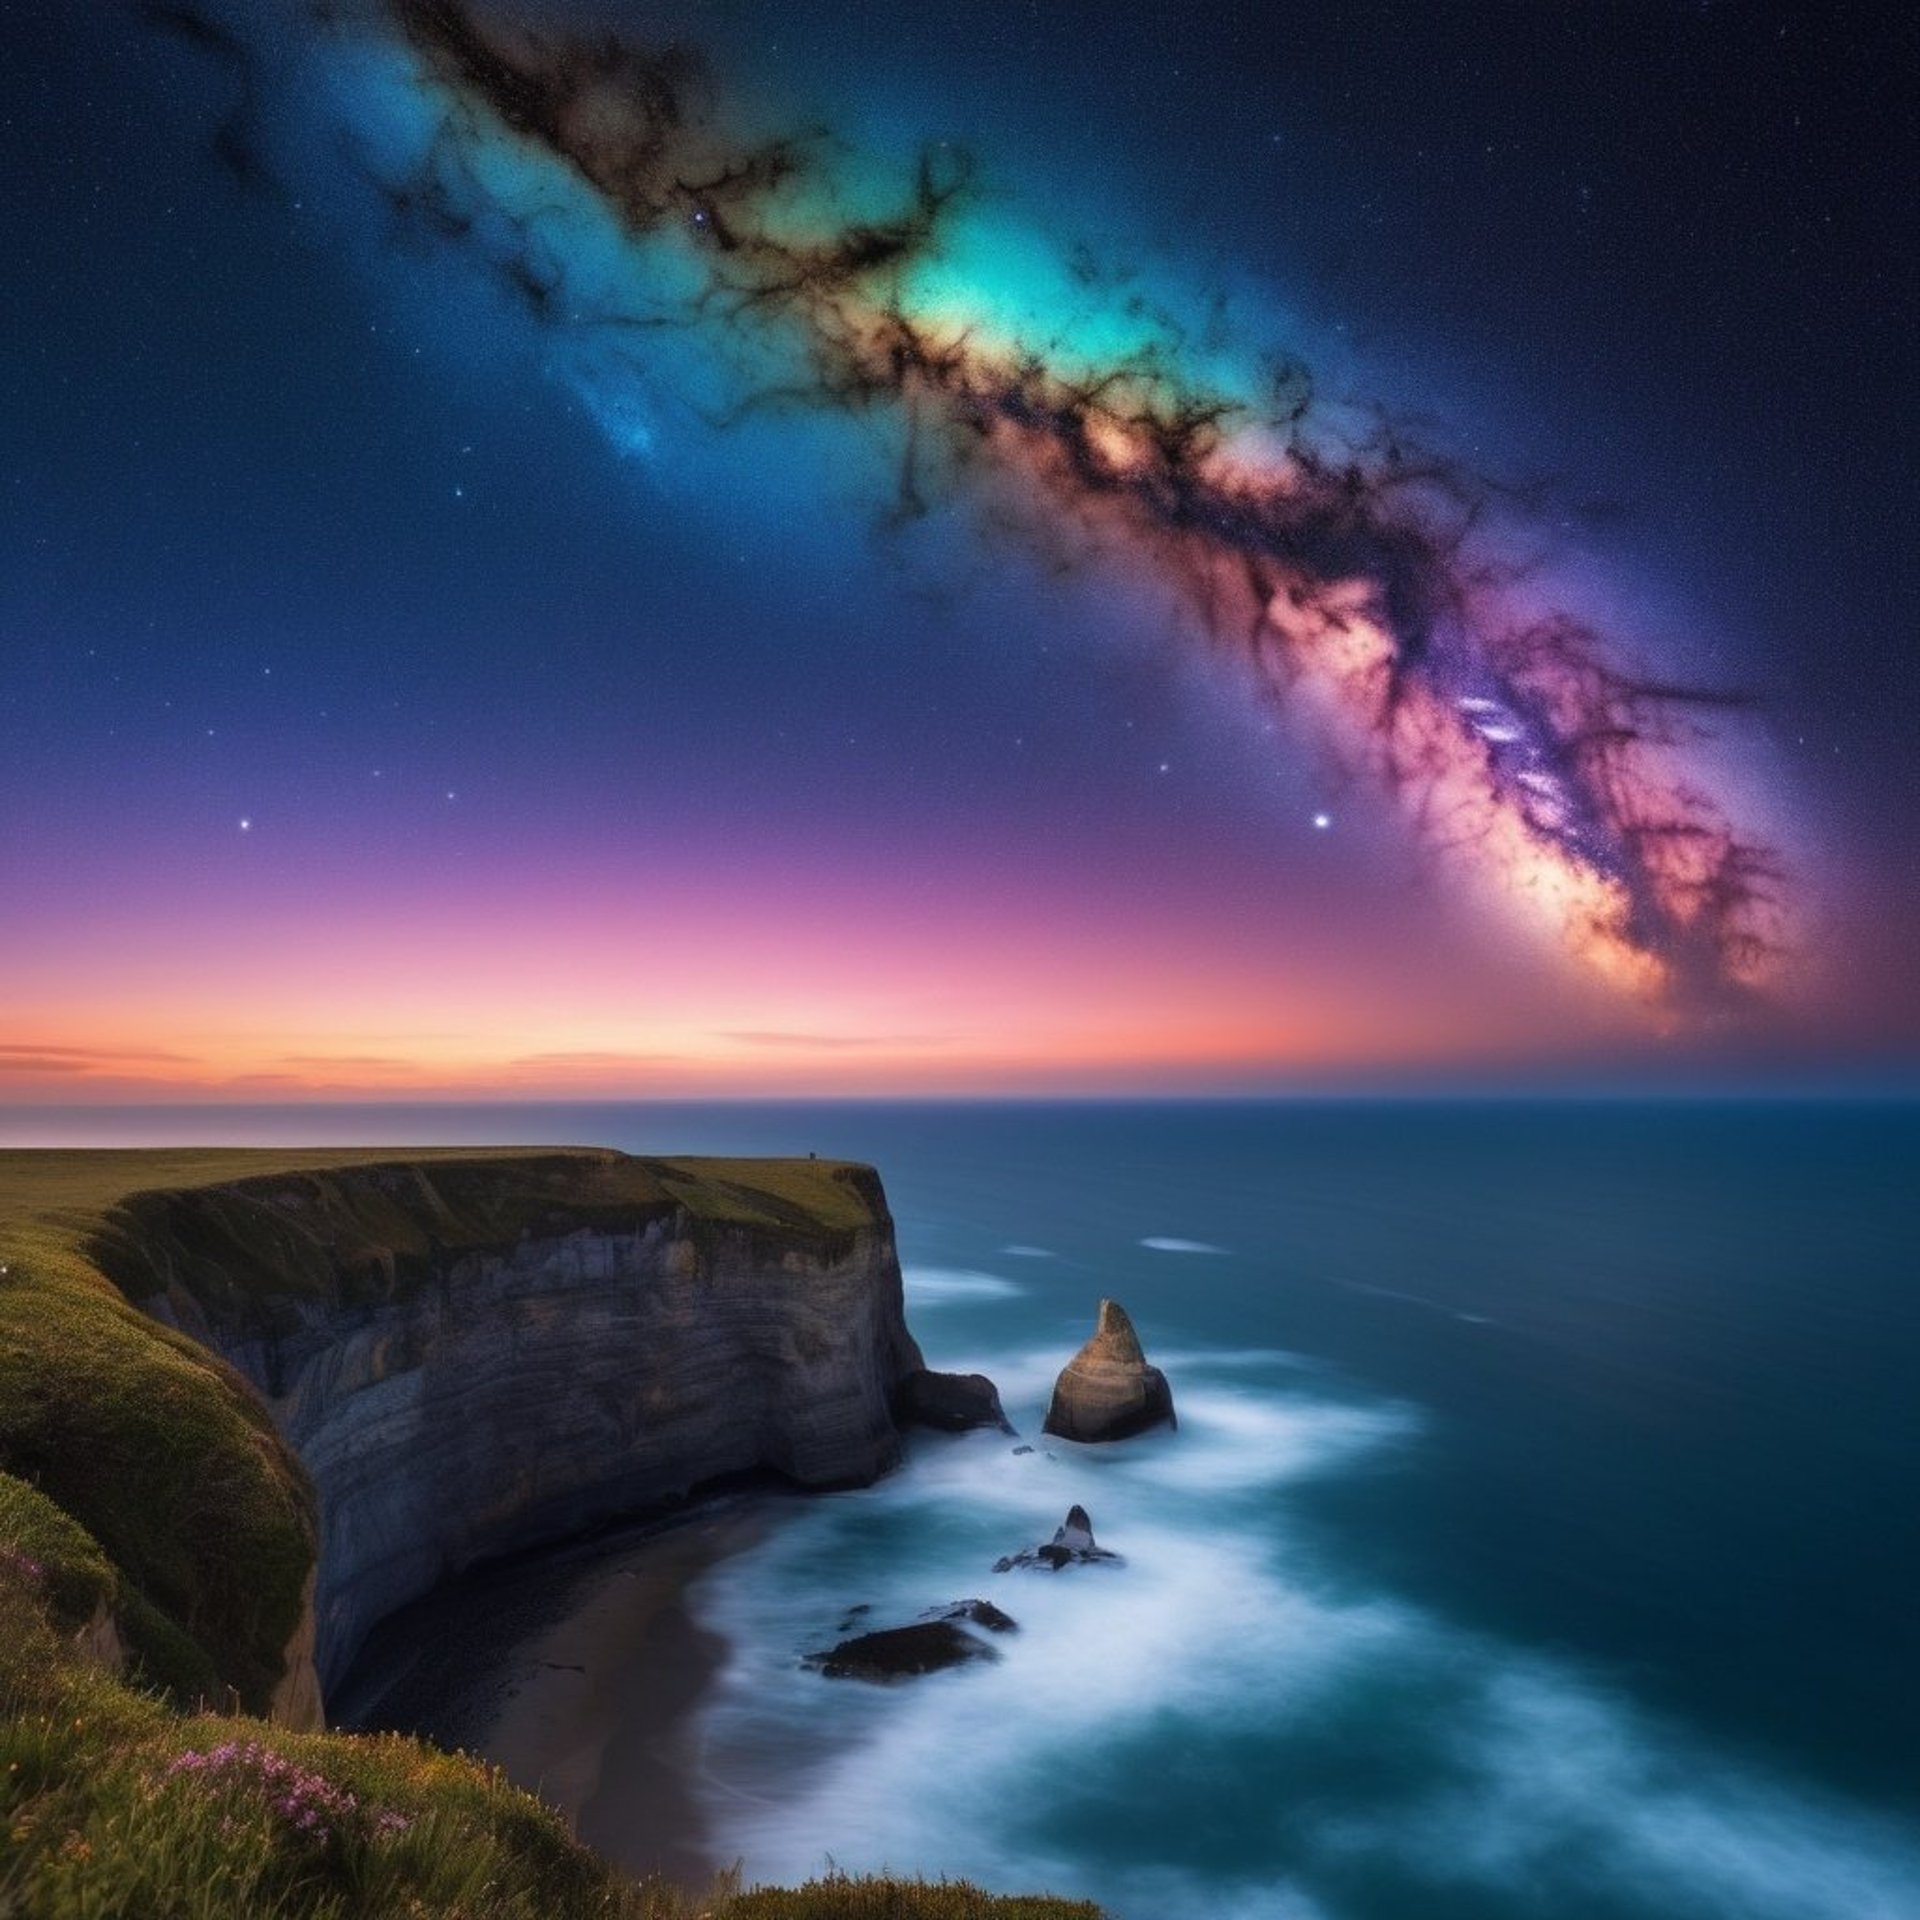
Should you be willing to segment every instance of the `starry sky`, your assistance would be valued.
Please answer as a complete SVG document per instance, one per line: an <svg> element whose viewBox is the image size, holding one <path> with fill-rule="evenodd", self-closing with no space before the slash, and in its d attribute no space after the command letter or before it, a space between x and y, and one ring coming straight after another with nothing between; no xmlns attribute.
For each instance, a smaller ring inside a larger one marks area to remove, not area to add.
<svg viewBox="0 0 1920 1920"><path fill-rule="evenodd" d="M65 7L0 2L0 714L0 1102L201 1098L1252 1092L1318 1085L1910 1076L1920 1056L1916 622L1913 32L1854 11L1701 0L883 6L870 1L340 0Z"/></svg>

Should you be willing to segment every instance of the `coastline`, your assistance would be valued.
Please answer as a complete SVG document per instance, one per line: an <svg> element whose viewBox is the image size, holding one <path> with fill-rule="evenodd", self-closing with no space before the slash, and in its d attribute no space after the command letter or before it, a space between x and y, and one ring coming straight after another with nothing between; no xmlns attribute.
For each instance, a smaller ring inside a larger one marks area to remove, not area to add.
<svg viewBox="0 0 1920 1920"><path fill-rule="evenodd" d="M720 1868L693 1783L693 1717L726 1657L727 1641L702 1624L686 1601L690 1588L711 1568L758 1543L775 1523L777 1504L770 1492L723 1494L665 1522L477 1572L383 1622L342 1686L337 1725L413 1733L491 1761L562 1813L583 1843L636 1876L657 1875L691 1891L703 1890Z"/></svg>
<svg viewBox="0 0 1920 1920"><path fill-rule="evenodd" d="M602 1856L640 1875L655 1873L694 1891L705 1886L722 1863L713 1856L699 1799L692 1790L692 1718L727 1655L726 1640L698 1622L687 1604L688 1589L710 1568L759 1542L770 1521L764 1505L694 1515L619 1558L582 1594L570 1611L527 1647L516 1682L475 1749L567 1815L578 1837Z"/></svg>

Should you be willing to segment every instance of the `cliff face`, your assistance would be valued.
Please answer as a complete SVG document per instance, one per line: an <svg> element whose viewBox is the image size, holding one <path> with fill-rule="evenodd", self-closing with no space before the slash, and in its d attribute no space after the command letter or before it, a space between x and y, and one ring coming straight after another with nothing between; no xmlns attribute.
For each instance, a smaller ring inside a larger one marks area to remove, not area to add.
<svg viewBox="0 0 1920 1920"><path fill-rule="evenodd" d="M137 1197L124 1207L118 1279L131 1262L147 1283L143 1304L214 1348L255 1385L315 1483L322 1524L311 1654L322 1688L337 1680L374 1621L473 1560L560 1536L609 1516L669 1502L720 1476L766 1467L810 1488L868 1482L890 1463L897 1445L889 1401L921 1357L905 1327L891 1220L872 1170L821 1163L664 1162L585 1154L363 1167ZM300 1649L293 1648L283 1692L301 1692Z"/></svg>

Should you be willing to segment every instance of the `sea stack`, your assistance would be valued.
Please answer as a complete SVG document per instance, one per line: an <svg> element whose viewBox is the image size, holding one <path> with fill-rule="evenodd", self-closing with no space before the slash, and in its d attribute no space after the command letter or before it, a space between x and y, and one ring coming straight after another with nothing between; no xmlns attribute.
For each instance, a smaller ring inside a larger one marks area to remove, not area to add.
<svg viewBox="0 0 1920 1920"><path fill-rule="evenodd" d="M1082 1442L1102 1442L1125 1438L1160 1424L1177 1425L1170 1388L1162 1372L1148 1363L1129 1316L1115 1300L1101 1299L1096 1332L1058 1375L1044 1426L1046 1433Z"/></svg>
<svg viewBox="0 0 1920 1920"><path fill-rule="evenodd" d="M995 1563L993 1571L1000 1573L1020 1569L1042 1569L1057 1572L1071 1565L1103 1563L1121 1564L1121 1556L1098 1546L1094 1538L1090 1517L1085 1508L1076 1504L1070 1509L1062 1526L1056 1529L1051 1541L1002 1558Z"/></svg>

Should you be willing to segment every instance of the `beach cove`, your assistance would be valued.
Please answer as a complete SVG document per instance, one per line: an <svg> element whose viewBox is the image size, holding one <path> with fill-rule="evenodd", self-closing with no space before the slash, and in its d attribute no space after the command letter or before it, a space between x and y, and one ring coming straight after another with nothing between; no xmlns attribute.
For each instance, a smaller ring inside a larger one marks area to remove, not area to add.
<svg viewBox="0 0 1920 1920"><path fill-rule="evenodd" d="M1490 1104L1461 1112L1406 1103L1109 1110L632 1110L630 1140L760 1149L776 1137L886 1154L912 1325L933 1366L990 1373L1020 1434L914 1435L905 1468L866 1489L794 1502L773 1529L696 1577L694 1615L726 1647L685 1727L712 1860L743 1860L749 1880L887 1863L1086 1895L1128 1920L1170 1913L1524 1916L1544 1875L1567 1914L1904 1915L1916 1868L1910 1755L1873 1702L1916 1658L1901 1593L1915 1547L1896 1492L1912 1452L1906 1371L1919 1336L1903 1274L1912 1108L1715 1104L1652 1114L1624 1103ZM1103 1291L1124 1297L1179 1400L1180 1431L1094 1450L1036 1441L1048 1393ZM825 1680L801 1666L855 1603L896 1621L978 1591L1020 1620L998 1663L883 1690ZM990 1572L995 1559L1046 1534L1076 1499L1126 1564L1042 1581ZM1802 1684L1764 1683L1790 1661Z"/></svg>

